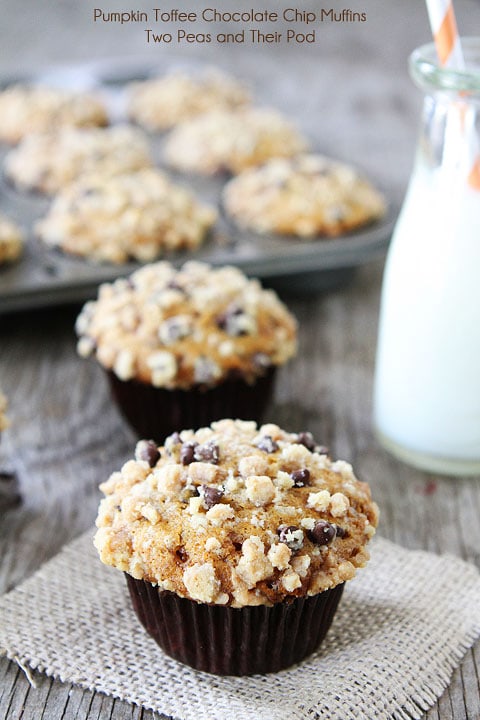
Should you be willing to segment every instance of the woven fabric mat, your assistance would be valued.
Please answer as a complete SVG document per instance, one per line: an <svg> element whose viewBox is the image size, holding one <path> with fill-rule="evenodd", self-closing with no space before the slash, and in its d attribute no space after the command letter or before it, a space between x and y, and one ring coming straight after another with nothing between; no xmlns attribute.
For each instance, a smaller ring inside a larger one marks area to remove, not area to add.
<svg viewBox="0 0 480 720"><path fill-rule="evenodd" d="M152 639L147 635L133 614L122 574L99 563L90 532L77 539L18 588L0 599L0 650L23 667L30 667L59 679L114 696L182 720L245 720L248 716L263 720L298 720L306 718L327 718L331 720L403 720L420 717L442 693L461 657L480 634L480 576L475 567L453 557L406 550L378 537L372 545L372 561L347 586L333 625L321 651L294 668L271 675L246 678L221 678L192 670L165 656Z"/></svg>

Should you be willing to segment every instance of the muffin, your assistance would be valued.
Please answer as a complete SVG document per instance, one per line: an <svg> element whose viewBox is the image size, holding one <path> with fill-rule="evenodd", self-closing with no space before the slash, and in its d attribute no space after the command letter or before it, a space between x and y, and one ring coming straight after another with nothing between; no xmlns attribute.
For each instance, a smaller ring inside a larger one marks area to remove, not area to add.
<svg viewBox="0 0 480 720"><path fill-rule="evenodd" d="M36 224L36 233L47 245L60 248L64 252L84 257L97 262L124 263L132 259L148 262L166 253L183 249L195 250L204 242L217 217L216 210L198 201L190 191L173 183L161 171L147 168L139 171L106 178L95 175L84 176L76 182L66 187L56 196L46 217Z"/></svg>
<svg viewBox="0 0 480 720"><path fill-rule="evenodd" d="M5 158L4 167L6 176L18 189L39 191L45 193L56 193L85 174L92 174L107 178L141 169L152 165L149 147L145 136L139 130L125 125L108 128L90 128L82 129L66 127L50 133L34 133L24 138L17 147L11 150Z"/></svg>
<svg viewBox="0 0 480 720"><path fill-rule="evenodd" d="M24 237L22 232L15 222L0 212L0 265L14 261L19 258L23 250Z"/></svg>
<svg viewBox="0 0 480 720"><path fill-rule="evenodd" d="M54 88L38 85L26 85L19 84L10 86L0 93L0 141L16 145L23 137L33 132L42 132L60 128L65 125L78 127L101 126L108 124L108 118L105 106L95 95L88 93L73 92L69 90Z"/></svg>
<svg viewBox="0 0 480 720"><path fill-rule="evenodd" d="M129 87L128 112L130 118L150 131L161 131L169 129L182 122L212 110L229 110L238 108L248 104L250 99L248 93L242 85L234 79L217 71L192 76L182 72L177 72L133 84Z"/></svg>
<svg viewBox="0 0 480 720"><path fill-rule="evenodd" d="M378 512L367 485L357 480L348 462L333 462L308 432L288 433L271 423L258 428L255 422L225 419L200 429L173 433L159 448L154 442L143 440L137 444L134 457L100 487L106 497L100 504L95 545L103 562L125 572L131 598L140 621L168 655L198 669L219 674L240 675L273 672L297 662L316 650L329 628L346 582L354 577L357 569L365 565L369 556L365 546L376 531Z"/></svg>
<svg viewBox="0 0 480 720"><path fill-rule="evenodd" d="M257 280L249 279L235 267L214 268L191 260L178 270L165 261L143 267L128 277L100 287L98 301L86 304L77 320L78 350L81 356L94 356L108 373L114 396L127 419L140 436L159 440L180 427L199 427L226 416L260 419L270 397L276 368L289 360L296 352L296 321L273 291L263 289Z"/></svg>
<svg viewBox="0 0 480 720"><path fill-rule="evenodd" d="M378 219L384 215L386 207L384 198L366 179L362 178L354 168L319 155L310 154L292 158L272 159L260 167L248 169L228 182L224 190L223 201L226 213L239 227L261 233L270 233L310 238L321 236L335 236L355 229Z"/></svg>
<svg viewBox="0 0 480 720"><path fill-rule="evenodd" d="M293 156L305 150L307 144L304 138L284 117L274 110L250 108L236 111L218 111L207 113L177 126L167 137L165 148L165 159L170 166L182 172L210 175L223 172L235 174L249 167L261 164L272 157L288 157Z"/></svg>

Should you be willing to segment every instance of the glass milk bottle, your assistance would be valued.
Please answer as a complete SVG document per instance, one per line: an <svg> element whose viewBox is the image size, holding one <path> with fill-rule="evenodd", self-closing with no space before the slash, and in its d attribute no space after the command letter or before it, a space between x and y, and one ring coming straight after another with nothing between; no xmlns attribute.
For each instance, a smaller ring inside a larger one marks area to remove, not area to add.
<svg viewBox="0 0 480 720"><path fill-rule="evenodd" d="M462 40L466 70L457 71L439 67L433 44L420 48L410 57L410 72L415 83L425 92L422 125L413 172L388 254L383 283L374 390L374 424L379 441L396 456L413 465L431 471L455 475L480 473L480 38Z"/></svg>

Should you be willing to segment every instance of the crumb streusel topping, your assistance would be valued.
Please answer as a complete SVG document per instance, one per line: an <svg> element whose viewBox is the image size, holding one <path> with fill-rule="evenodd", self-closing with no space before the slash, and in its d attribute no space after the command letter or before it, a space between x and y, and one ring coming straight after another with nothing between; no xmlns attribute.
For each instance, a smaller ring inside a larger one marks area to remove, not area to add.
<svg viewBox="0 0 480 720"><path fill-rule="evenodd" d="M93 175L86 176L68 186L56 196L46 217L37 223L36 228L38 235L47 245L60 247L65 252L86 257L96 261L123 263L131 259L147 262L157 258L165 252L182 249L196 249L206 238L217 217L215 209L198 201L190 191L173 183L161 171L147 168L139 171L106 178Z"/></svg>
<svg viewBox="0 0 480 720"><path fill-rule="evenodd" d="M22 232L16 223L2 213L0 213L0 265L4 263L11 262L17 259L21 254L23 250L24 237Z"/></svg>
<svg viewBox="0 0 480 720"><path fill-rule="evenodd" d="M228 183L224 191L224 206L227 212L239 226L263 233L287 234L310 238L318 235L335 236L380 218L385 212L385 201L382 195L352 167L318 155L304 155L291 159L273 159L260 167L246 170Z"/></svg>
<svg viewBox="0 0 480 720"><path fill-rule="evenodd" d="M144 439L137 444L135 456L100 486L106 497L100 503L95 544L103 562L179 595L204 603L241 607L249 605L269 605L290 598L316 594L352 578L358 568L365 565L369 557L365 546L375 532L379 512L371 497L368 485L356 479L349 463L329 459L326 448L317 445L310 433L289 434L272 423L258 428L254 422L223 420L194 432L189 430L169 436L162 447Z"/></svg>
<svg viewBox="0 0 480 720"><path fill-rule="evenodd" d="M65 125L81 127L92 126L102 126L108 124L108 118L105 106L94 94L42 86L16 84L0 92L0 141L14 144L30 133L48 131Z"/></svg>
<svg viewBox="0 0 480 720"><path fill-rule="evenodd" d="M178 72L132 84L128 104L128 113L133 120L150 130L166 130L183 121L212 110L234 109L249 104L250 96L241 83L217 71L212 71L201 75L190 75Z"/></svg>
<svg viewBox="0 0 480 720"><path fill-rule="evenodd" d="M66 127L50 133L36 133L26 136L19 145L6 155L4 167L7 176L18 188L49 193L55 193L84 174L93 174L102 177L111 177L122 173L135 171L152 165L149 146L146 136L138 129L125 125L120 125L107 128L76 128Z"/></svg>
<svg viewBox="0 0 480 720"><path fill-rule="evenodd" d="M280 113L269 109L248 108L243 110L210 112L183 123L175 128L166 139L165 156L169 165L181 171L208 175L227 171L235 174L249 167L261 164L272 157L288 157L293 156L305 150L307 143L301 134Z"/></svg>
<svg viewBox="0 0 480 720"><path fill-rule="evenodd" d="M248 279L241 271L233 267L212 268L207 264L191 261L178 270L165 261L143 267L128 277L100 287L98 301L85 304L75 326L79 336L78 351L83 356L94 355L103 366L112 371L122 380L135 379L158 387L187 389L197 385L213 386L232 376L240 376L251 383L271 366L284 364L296 352L296 321L274 292L263 289L257 280Z"/></svg>

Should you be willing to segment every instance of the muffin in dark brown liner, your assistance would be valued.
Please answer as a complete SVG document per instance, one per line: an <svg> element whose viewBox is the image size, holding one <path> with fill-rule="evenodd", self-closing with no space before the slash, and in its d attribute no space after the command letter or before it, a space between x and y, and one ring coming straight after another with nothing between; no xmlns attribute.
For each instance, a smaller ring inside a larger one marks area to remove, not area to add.
<svg viewBox="0 0 480 720"><path fill-rule="evenodd" d="M276 367L271 367L251 385L240 378L231 378L214 387L195 386L188 390L159 388L134 380L122 381L111 371L106 371L113 396L124 417L139 436L151 438L159 442L179 428L198 428L225 417L254 420L260 422L272 396L276 371Z"/></svg>
<svg viewBox="0 0 480 720"><path fill-rule="evenodd" d="M317 650L330 628L344 589L344 583L311 597L300 597L288 602L277 603L270 607L264 605L240 608L210 605L179 597L173 592L159 590L156 586L143 580L137 580L125 573L133 607L141 623L162 649L171 657L198 670L219 675L234 675L239 676L275 672L299 662Z"/></svg>
<svg viewBox="0 0 480 720"><path fill-rule="evenodd" d="M190 260L177 270L167 261L144 266L129 277L100 287L97 300L86 304L77 319L78 351L82 357L95 357L107 373L113 396L127 420L140 436L160 441L178 429L199 428L226 417L260 421L271 396L276 368L285 364L296 352L296 320L274 292L263 288L258 280L247 278L237 267L215 267Z"/></svg>

